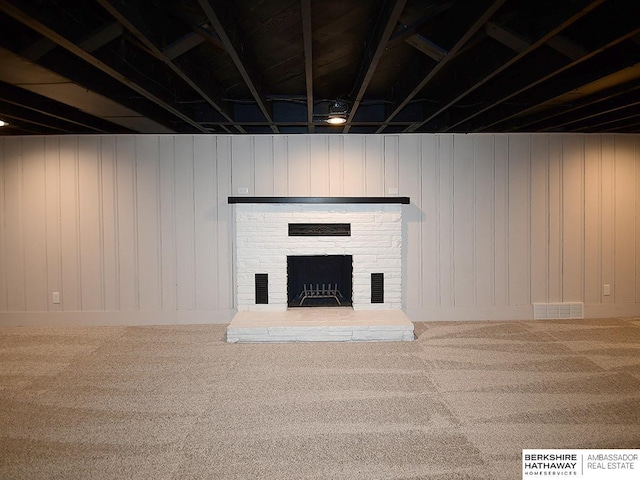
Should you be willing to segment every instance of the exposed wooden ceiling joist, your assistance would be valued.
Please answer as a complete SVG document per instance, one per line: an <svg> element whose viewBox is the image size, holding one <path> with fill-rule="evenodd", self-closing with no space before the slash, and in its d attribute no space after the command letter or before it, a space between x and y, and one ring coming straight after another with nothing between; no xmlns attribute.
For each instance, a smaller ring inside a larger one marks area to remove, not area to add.
<svg viewBox="0 0 640 480"><path fill-rule="evenodd" d="M121 36L123 32L123 26L118 22L114 22L107 25L100 29L88 38L79 43L79 47L88 52L93 52Z"/></svg>
<svg viewBox="0 0 640 480"><path fill-rule="evenodd" d="M303 33L304 56L305 66L305 84L307 112L307 126L310 133L314 133L315 129L313 117L314 111L313 75L313 59L312 36L311 0L301 0L302 29Z"/></svg>
<svg viewBox="0 0 640 480"><path fill-rule="evenodd" d="M265 117L274 133L279 133L278 128L273 122L273 118L263 93L261 85L257 81L257 77L254 73L257 69L249 64L247 50L246 46L242 45L240 39L240 31L232 15L228 13L223 16L219 7L216 11L212 5L210 0L197 0L206 15L215 32L220 38L228 55L232 58L232 60L250 91L254 99L262 113Z"/></svg>
<svg viewBox="0 0 640 480"><path fill-rule="evenodd" d="M6 0L0 0L0 10L11 17L27 26L76 56L138 93L200 131L207 132L207 129L163 100L154 95L138 84L128 78L117 70L101 61L72 42L40 22L25 13Z"/></svg>
<svg viewBox="0 0 640 480"><path fill-rule="evenodd" d="M211 85L206 87L198 84L189 74L185 72L158 46L153 42L148 34L143 31L144 29L142 22L133 12L127 9L126 3L120 2L116 5L116 0L95 0L128 30L153 53L153 55L174 71L176 75L188 85L202 98L225 118L228 122L233 123L231 112L224 106L219 94L212 91ZM245 132L242 128L236 125L240 132ZM223 125L224 130L228 132L230 131ZM204 128L199 126L200 129Z"/></svg>
<svg viewBox="0 0 640 480"><path fill-rule="evenodd" d="M504 41L507 46L515 50L517 54L487 75L477 81L439 109L420 122L410 127L408 131L415 131L438 116L477 89L543 45L596 8L606 0L595 0L568 18L564 19L560 19L558 24L553 28L544 34L536 41L530 44L513 33L501 28L500 26L492 22L489 31L500 41Z"/></svg>
<svg viewBox="0 0 640 480"><path fill-rule="evenodd" d="M426 55L439 62L446 56L447 52L446 50L432 42L425 37L419 34L415 34L405 40L406 42Z"/></svg>
<svg viewBox="0 0 640 480"><path fill-rule="evenodd" d="M202 35L200 35L195 32L191 32L163 49L162 54L172 61L192 49L196 47L205 41Z"/></svg>
<svg viewBox="0 0 640 480"><path fill-rule="evenodd" d="M383 125L378 129L377 133L382 132L392 119L402 111L416 96L458 53L465 45L486 23L503 4L506 0L494 0L482 13L465 32L455 44L447 53L407 95L403 99L386 119Z"/></svg>
<svg viewBox="0 0 640 480"><path fill-rule="evenodd" d="M449 131L462 124L467 122L523 93L530 89L542 84L576 66L591 59L597 55L631 38L640 33L640 26L616 38L604 45L591 51L582 57L559 68L532 81L526 85L504 96L481 109L450 125L446 130ZM482 122L482 125L473 128L473 131L480 131L499 123L507 121L517 116L523 108L520 108L515 112L497 119L492 119ZM547 98L552 97L558 93L553 92ZM576 79L576 83L579 83L579 79ZM571 88L575 88L580 85L576 85Z"/></svg>
<svg viewBox="0 0 640 480"><path fill-rule="evenodd" d="M12 117L11 126L0 134L109 133L317 133L489 132L532 131L640 131L634 116L640 101L640 21L635 4L624 0L500 0L361 0L357 2L297 0L162 0L154 1L104 0L79 2L72 0L42 1L0 0L0 116ZM344 100L349 106L346 125L335 127L318 120L333 100Z"/></svg>
<svg viewBox="0 0 640 480"><path fill-rule="evenodd" d="M538 105L520 111L521 120L506 131L517 131L527 129L546 131L557 129L570 123L589 116L613 105L625 105L629 102L633 103L640 90L640 79L633 81L624 83L594 94L584 96L569 103L565 102L558 102L556 106L551 105L541 111L527 115L531 110L538 110Z"/></svg>
<svg viewBox="0 0 640 480"><path fill-rule="evenodd" d="M376 22L370 36L370 39L364 53L363 58L356 81L354 88L357 92L351 103L351 106L343 132L348 133L354 118L380 60L387 46L389 40L405 7L407 0L389 0L382 3L381 9Z"/></svg>

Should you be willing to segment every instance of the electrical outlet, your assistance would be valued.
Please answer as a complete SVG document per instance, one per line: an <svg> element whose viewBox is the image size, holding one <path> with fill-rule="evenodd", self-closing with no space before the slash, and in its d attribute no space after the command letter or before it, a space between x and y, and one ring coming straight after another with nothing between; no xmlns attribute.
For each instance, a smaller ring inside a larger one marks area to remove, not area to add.
<svg viewBox="0 0 640 480"><path fill-rule="evenodd" d="M611 288L610 284L604 284L603 287L603 295L606 296L610 296L611 294Z"/></svg>
<svg viewBox="0 0 640 480"><path fill-rule="evenodd" d="M388 195L398 195L398 188L388 188Z"/></svg>
<svg viewBox="0 0 640 480"><path fill-rule="evenodd" d="M52 292L52 300L53 304L60 304L60 292Z"/></svg>
<svg viewBox="0 0 640 480"><path fill-rule="evenodd" d="M245 187L241 187L237 189L239 195L245 195L249 193L249 189Z"/></svg>

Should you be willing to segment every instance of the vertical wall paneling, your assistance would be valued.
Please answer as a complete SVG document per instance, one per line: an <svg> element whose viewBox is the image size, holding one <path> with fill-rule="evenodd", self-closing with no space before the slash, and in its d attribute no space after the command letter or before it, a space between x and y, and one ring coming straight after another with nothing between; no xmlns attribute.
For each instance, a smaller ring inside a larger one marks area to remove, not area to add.
<svg viewBox="0 0 640 480"><path fill-rule="evenodd" d="M495 209L494 214L495 236L495 274L494 305L499 306L508 306L509 292L509 237L508 233L509 225L508 221L509 209L508 201L509 195L509 135L495 135L495 161L494 166L495 184L494 201Z"/></svg>
<svg viewBox="0 0 640 480"><path fill-rule="evenodd" d="M89 311L99 311L104 309L103 294L102 258L103 252L101 243L103 238L101 221L102 213L100 192L99 145L99 137L89 136L79 136L78 141L78 149L79 239L82 310Z"/></svg>
<svg viewBox="0 0 640 480"><path fill-rule="evenodd" d="M107 137L100 137L99 163L100 167L102 216L101 219L103 235L102 240L102 265L103 303L105 311L114 311L119 310L119 271L117 227L118 217L116 161L116 137L111 136Z"/></svg>
<svg viewBox="0 0 640 480"><path fill-rule="evenodd" d="M160 284L161 288L162 310L168 311L177 309L177 248L176 207L175 158L175 136L159 136L159 173L160 247L161 252L160 261ZM232 178L229 170L228 179Z"/></svg>
<svg viewBox="0 0 640 480"><path fill-rule="evenodd" d="M344 137L340 135L328 135L329 147L329 192L330 196L344 196L344 152L343 143Z"/></svg>
<svg viewBox="0 0 640 480"><path fill-rule="evenodd" d="M589 136L584 138L585 166L584 197L585 201L584 208L584 270L585 288L584 303L589 304L600 304L602 299L601 264L602 266L601 245L602 190L601 175L601 161L602 157L601 140L599 136Z"/></svg>
<svg viewBox="0 0 640 480"><path fill-rule="evenodd" d="M158 137L150 136L135 136L135 142L136 160L135 164L136 170L136 181L137 245L139 306L139 310L161 310L161 305L160 244L160 228L158 207L159 201L159 146Z"/></svg>
<svg viewBox="0 0 640 480"><path fill-rule="evenodd" d="M121 312L123 321L154 318L171 319L228 319L234 308L234 207L226 201L241 188L256 196L387 196L397 194L411 197L411 204L403 207L403 305L414 320L437 318L484 318L491 316L526 315L531 302L585 301L588 312L634 312L640 301L640 136L575 134L414 134L410 135L170 135L0 137L0 319L21 318L18 313L39 314L48 312L110 312L108 319ZM62 304L52 304L53 291L61 292ZM603 295L603 285L611 286L611 295ZM148 312L138 317L132 311Z"/></svg>
<svg viewBox="0 0 640 480"><path fill-rule="evenodd" d="M508 216L509 248L508 262L509 266L509 305L513 306L530 304L530 220L530 194L529 190L530 180L530 156L529 135L510 135L509 140L509 212Z"/></svg>
<svg viewBox="0 0 640 480"><path fill-rule="evenodd" d="M438 186L438 136L431 135L429 136L421 136L421 182L420 203L415 202L421 213L421 236L422 240L421 249L421 261L422 306L434 307L438 305L439 294L438 269L438 213L439 209L438 204L439 195Z"/></svg>
<svg viewBox="0 0 640 480"><path fill-rule="evenodd" d="M454 233L454 210L453 206L454 194L454 164L453 160L454 148L454 135L439 135L438 165L439 193L438 205L439 259L439 270L440 297L439 302L441 306L454 306L454 301Z"/></svg>
<svg viewBox="0 0 640 480"><path fill-rule="evenodd" d="M5 255L7 306L8 311L22 311L26 310L24 233L23 220L23 173L22 140L18 138L6 138L4 142L4 152L5 166L4 170L5 180L4 192L5 196Z"/></svg>
<svg viewBox="0 0 640 480"><path fill-rule="evenodd" d="M324 135L314 135L309 137L310 145L310 155L312 176L311 187L311 196L330 196L330 170L328 144L328 137Z"/></svg>
<svg viewBox="0 0 640 480"><path fill-rule="evenodd" d="M232 182L234 195L243 195L239 189L247 189L249 195L255 195L255 177L253 141L253 136L232 136L231 141L232 157L233 161L232 166Z"/></svg>
<svg viewBox="0 0 640 480"><path fill-rule="evenodd" d="M614 277L615 289L615 303L631 303L635 301L635 224L636 220L635 211L635 167L634 163L635 155L634 137L630 136L620 135L615 137L614 167L615 177L615 216L614 220L615 236L614 250L615 254Z"/></svg>
<svg viewBox="0 0 640 480"><path fill-rule="evenodd" d="M399 136L384 136L384 174L385 182L384 187L385 195L389 194L390 189L398 188L398 164L399 166L398 152Z"/></svg>
<svg viewBox="0 0 640 480"><path fill-rule="evenodd" d="M583 191L584 179L584 148L582 135L564 135L563 139L562 208L562 235L563 261L562 265L563 297L563 302L580 302L584 300L584 271L583 267L584 251L584 195Z"/></svg>
<svg viewBox="0 0 640 480"><path fill-rule="evenodd" d="M46 249L48 311L61 311L61 304L53 304L52 297L52 292L62 290L61 226L60 222L61 216L60 202L61 198L60 187L60 147L59 138L51 136L44 139L45 175L45 188L46 228Z"/></svg>
<svg viewBox="0 0 640 480"><path fill-rule="evenodd" d="M495 267L495 236L494 213L495 209L494 144L494 137L490 135L474 135L475 192L475 214L474 225L475 241L474 264L475 305L484 306L490 306L494 304Z"/></svg>
<svg viewBox="0 0 640 480"><path fill-rule="evenodd" d="M539 135L535 134L530 136L531 148L531 259L530 265L531 273L531 303L547 303L548 285L548 174L548 135Z"/></svg>
<svg viewBox="0 0 640 480"><path fill-rule="evenodd" d="M137 310L139 306L139 295L137 229L136 193L135 136L123 136L116 139L116 175L118 262L119 310Z"/></svg>
<svg viewBox="0 0 640 480"><path fill-rule="evenodd" d="M640 304L640 222L637 217L640 216L640 140L636 135L635 140L634 158L635 172L635 205L636 219L635 223L636 227L635 236L635 267L636 265L635 274L635 283L636 291L635 302Z"/></svg>
<svg viewBox="0 0 640 480"><path fill-rule="evenodd" d="M365 189L365 161L364 156L365 152L364 145L364 136L358 135L348 135L343 138L344 158L344 196L364 196Z"/></svg>
<svg viewBox="0 0 640 480"><path fill-rule="evenodd" d="M364 140L365 142L365 180L366 196L385 196L384 185L384 167L383 160L384 148L383 137L378 135L367 135Z"/></svg>
<svg viewBox="0 0 640 480"><path fill-rule="evenodd" d="M453 173L453 248L454 306L471 306L475 304L475 276L474 265L475 235L474 215L475 207L475 192L474 137L469 135L454 136Z"/></svg>
<svg viewBox="0 0 640 480"><path fill-rule="evenodd" d="M216 304L218 308L225 309L234 308L234 291L233 267L234 263L233 252L234 222L232 206L227 203L227 197L231 195L231 184L230 180L231 164L230 140L228 136L216 137L216 183L218 216L217 231L217 275ZM274 167L274 179L278 177L275 173L278 169ZM276 150L274 141L274 156ZM277 164L276 156L273 162ZM277 189L274 184L274 194Z"/></svg>
<svg viewBox="0 0 640 480"><path fill-rule="evenodd" d="M422 305L422 276L421 231L420 225L421 219L421 187L420 183L421 177L421 151L420 136L416 135L400 136L399 149L399 173L398 186L403 196L410 196L411 204L403 208L403 257L402 262L404 278L402 284L403 304Z"/></svg>
<svg viewBox="0 0 640 480"><path fill-rule="evenodd" d="M174 171L175 181L176 241L176 258L177 310L193 310L195 306L195 248L194 189L194 167L193 136L175 137L175 158ZM232 172L232 178L236 176L237 172L234 165ZM250 138L245 137L245 142ZM248 178L245 173L243 178ZM243 157L243 162L247 159Z"/></svg>
<svg viewBox="0 0 640 480"><path fill-rule="evenodd" d="M196 136L194 142L194 175L195 183L194 188L195 210L195 271L196 309L203 310L211 310L216 308L217 304L215 292L218 286L217 282L216 259L218 255L217 248L217 236L216 227L218 219L217 202L217 184L214 158L215 148L215 138L208 136Z"/></svg>
<svg viewBox="0 0 640 480"><path fill-rule="evenodd" d="M601 178L602 188L601 193L602 197L601 212L601 230L600 237L601 241L602 275L601 281L602 285L606 284L610 285L611 291L611 295L602 297L602 304L610 304L614 303L616 284L614 283L615 271L615 254L614 250L615 236L615 190L614 159L615 137L610 135L601 136Z"/></svg>
<svg viewBox="0 0 640 480"><path fill-rule="evenodd" d="M272 138L273 145L274 165L274 196L289 196L288 185L288 136L276 136ZM231 155L228 155L229 161L231 160ZM220 142L218 150L220 153Z"/></svg>
<svg viewBox="0 0 640 480"><path fill-rule="evenodd" d="M61 302L64 311L76 311L81 310L81 278L79 241L78 208L78 138L73 136L60 138L60 184L61 204L60 212L62 275Z"/></svg>
<svg viewBox="0 0 640 480"><path fill-rule="evenodd" d="M308 136L291 135L288 140L288 175L288 191L291 196L309 196L311 191L312 171L310 163L309 138Z"/></svg>
<svg viewBox="0 0 640 480"><path fill-rule="evenodd" d="M5 164L6 166L4 149L5 145L4 138L0 138L0 312L7 311L7 271L5 259L6 254L5 241L7 234L5 230L6 217L5 198L5 184L6 180L5 173Z"/></svg>
<svg viewBox="0 0 640 480"><path fill-rule="evenodd" d="M269 136L256 136L254 139L255 165L255 196L274 196L274 174L273 137Z"/></svg>
<svg viewBox="0 0 640 480"><path fill-rule="evenodd" d="M551 135L549 139L548 197L548 249L548 289L547 298L549 303L561 302L563 297L562 290L562 257L563 253L562 246L562 158L563 149L562 135Z"/></svg>
<svg viewBox="0 0 640 480"><path fill-rule="evenodd" d="M27 311L46 311L48 300L47 288L46 239L45 179L44 138L35 138L23 144L23 219L25 259L24 263L25 277L25 298Z"/></svg>

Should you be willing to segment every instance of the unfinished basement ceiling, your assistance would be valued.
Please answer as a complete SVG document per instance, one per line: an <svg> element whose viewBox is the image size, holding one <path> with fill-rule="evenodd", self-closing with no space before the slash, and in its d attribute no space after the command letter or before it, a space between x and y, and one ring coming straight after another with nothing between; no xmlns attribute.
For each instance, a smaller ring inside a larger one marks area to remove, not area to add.
<svg viewBox="0 0 640 480"><path fill-rule="evenodd" d="M636 1L615 0L185 0L0 0L0 118L10 123L0 130L1 135L113 133L385 133L418 132L640 132L640 12ZM337 100L346 111L346 123L335 127L325 123Z"/></svg>

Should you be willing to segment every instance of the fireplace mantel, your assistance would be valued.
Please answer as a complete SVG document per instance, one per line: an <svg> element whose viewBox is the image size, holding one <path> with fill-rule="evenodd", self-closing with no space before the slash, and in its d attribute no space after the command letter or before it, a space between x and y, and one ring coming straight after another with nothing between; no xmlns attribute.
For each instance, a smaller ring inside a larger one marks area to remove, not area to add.
<svg viewBox="0 0 640 480"><path fill-rule="evenodd" d="M410 197L269 197L232 196L228 197L228 204L410 204Z"/></svg>

